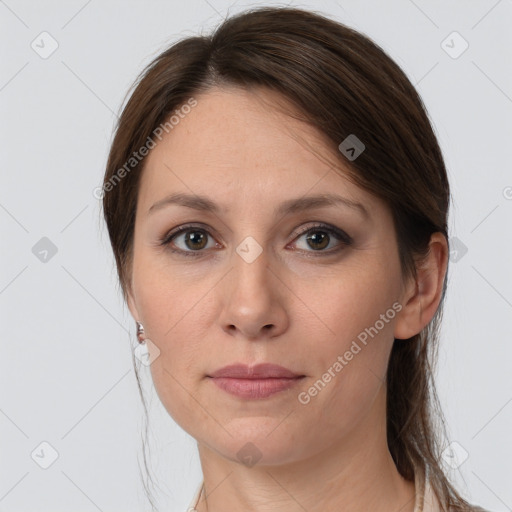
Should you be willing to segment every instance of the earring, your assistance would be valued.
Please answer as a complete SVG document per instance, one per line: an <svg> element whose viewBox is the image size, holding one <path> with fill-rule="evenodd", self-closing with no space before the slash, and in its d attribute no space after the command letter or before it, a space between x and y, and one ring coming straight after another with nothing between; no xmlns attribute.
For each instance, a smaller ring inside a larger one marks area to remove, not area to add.
<svg viewBox="0 0 512 512"><path fill-rule="evenodd" d="M140 344L145 344L144 333L144 328L142 324L141 323L137 321L136 323L137 331L137 338Z"/></svg>

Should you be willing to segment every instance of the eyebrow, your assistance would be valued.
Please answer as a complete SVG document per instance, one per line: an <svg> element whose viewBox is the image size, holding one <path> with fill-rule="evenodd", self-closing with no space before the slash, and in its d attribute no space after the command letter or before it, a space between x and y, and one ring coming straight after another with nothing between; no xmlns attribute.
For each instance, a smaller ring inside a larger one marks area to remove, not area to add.
<svg viewBox="0 0 512 512"><path fill-rule="evenodd" d="M343 205L360 213L366 218L370 216L367 210L362 204L338 195L326 193L312 196L308 196L284 201L275 210L275 215L286 215L316 208ZM200 211L205 211L217 214L228 211L227 208L222 208L206 196L186 194L187 193L173 193L154 203L148 210L148 215L162 209L167 206L175 204Z"/></svg>

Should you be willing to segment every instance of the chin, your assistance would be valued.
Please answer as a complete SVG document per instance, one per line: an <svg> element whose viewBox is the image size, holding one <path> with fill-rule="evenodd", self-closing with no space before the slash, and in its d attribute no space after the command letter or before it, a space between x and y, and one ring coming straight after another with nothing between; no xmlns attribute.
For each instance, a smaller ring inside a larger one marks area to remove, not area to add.
<svg viewBox="0 0 512 512"><path fill-rule="evenodd" d="M250 434L243 426L243 422L239 422L240 430L234 429L231 424L227 429L231 435L227 434L220 439L207 439L207 445L225 458L249 467L256 465L273 466L291 463L299 459L301 455L298 449L301 441L293 440L288 430L284 429L278 433L279 427L275 429L277 423L275 419L268 420L259 428L253 422Z"/></svg>

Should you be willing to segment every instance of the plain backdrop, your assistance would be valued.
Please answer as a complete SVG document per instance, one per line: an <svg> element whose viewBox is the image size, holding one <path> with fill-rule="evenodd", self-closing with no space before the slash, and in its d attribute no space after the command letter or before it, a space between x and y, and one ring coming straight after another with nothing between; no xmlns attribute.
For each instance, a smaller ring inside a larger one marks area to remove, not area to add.
<svg viewBox="0 0 512 512"><path fill-rule="evenodd" d="M0 288L1 334L0 381L0 512L129 511L151 510L144 494L138 466L144 467L141 448L142 414L130 353L135 344L135 326L119 294L110 246L93 190L101 183L114 125L129 86L145 65L170 44L183 37L208 32L227 16L251 6L278 3L217 0L162 1L78 0L64 2L0 0L1 73L0 78L1 173L0 190L1 261ZM512 133L512 4L511 0L451 1L401 0L387 1L325 0L289 4L317 10L370 36L401 66L424 99L445 157L453 194L450 227L454 252L451 257L437 384L449 427L452 467L447 470L467 499L493 511L512 510L512 339L510 331L512 316L512 173L510 165ZM155 491L161 511L185 511L201 479L196 443L165 412L144 369L144 389L150 402L150 464L162 489Z"/></svg>

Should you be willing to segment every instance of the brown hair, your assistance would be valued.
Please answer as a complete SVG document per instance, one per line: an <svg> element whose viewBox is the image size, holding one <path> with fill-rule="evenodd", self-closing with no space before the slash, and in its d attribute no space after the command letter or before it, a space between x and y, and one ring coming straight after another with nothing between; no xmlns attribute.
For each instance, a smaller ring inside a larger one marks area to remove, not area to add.
<svg viewBox="0 0 512 512"><path fill-rule="evenodd" d="M249 10L225 20L211 35L189 37L174 43L145 68L133 86L133 92L121 114L109 155L104 180L103 208L124 298L130 288L133 238L139 180L144 166L144 158L138 160L114 183L113 179L133 156L180 105L186 104L192 96L221 86L264 87L277 92L296 107L294 113L323 133L354 183L384 200L391 210L396 231L403 277L416 277L416 263L427 254L431 233L440 232L448 239L447 222L450 194L444 161L422 100L402 70L379 46L357 31L316 13L294 8L264 7ZM387 439L390 452L401 475L412 482L415 466L428 471L433 489L445 510L468 510L469 505L457 492L444 473L440 462L446 428L434 384L434 364L437 358L438 330L446 288L446 274L440 305L433 319L423 331L406 340L395 339L390 356L387 377ZM354 134L367 146L362 154L349 163L337 147L350 134Z"/></svg>

